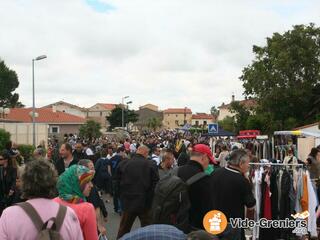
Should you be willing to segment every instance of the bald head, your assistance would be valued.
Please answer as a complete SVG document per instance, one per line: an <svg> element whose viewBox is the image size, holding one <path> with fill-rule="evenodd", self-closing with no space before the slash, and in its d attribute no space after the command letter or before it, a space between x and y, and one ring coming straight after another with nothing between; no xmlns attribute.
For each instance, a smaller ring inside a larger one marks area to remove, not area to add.
<svg viewBox="0 0 320 240"><path fill-rule="evenodd" d="M143 145L141 146L137 149L136 153L141 155L145 157L146 158L148 157L149 153L149 148L146 146Z"/></svg>

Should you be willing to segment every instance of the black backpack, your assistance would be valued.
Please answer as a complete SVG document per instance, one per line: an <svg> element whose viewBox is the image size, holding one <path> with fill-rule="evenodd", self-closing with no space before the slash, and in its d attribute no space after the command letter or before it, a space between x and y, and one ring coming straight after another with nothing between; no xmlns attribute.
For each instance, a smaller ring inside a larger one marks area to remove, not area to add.
<svg viewBox="0 0 320 240"><path fill-rule="evenodd" d="M191 205L188 193L188 187L208 175L203 172L198 173L190 178L185 182L180 178L178 176L178 167L173 172L164 176L156 185L154 197L152 207L152 219L154 224L165 224L172 225L185 232L189 232L189 210Z"/></svg>

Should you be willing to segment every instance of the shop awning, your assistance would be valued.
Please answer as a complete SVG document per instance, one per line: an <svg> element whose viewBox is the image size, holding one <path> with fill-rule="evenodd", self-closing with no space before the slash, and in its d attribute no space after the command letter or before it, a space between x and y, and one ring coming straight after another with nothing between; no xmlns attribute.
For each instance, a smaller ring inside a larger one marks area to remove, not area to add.
<svg viewBox="0 0 320 240"><path fill-rule="evenodd" d="M300 130L295 130L297 131L278 131L274 132L274 135L286 135L301 136L306 136L304 137L312 136L310 137L320 138L320 132L312 132Z"/></svg>

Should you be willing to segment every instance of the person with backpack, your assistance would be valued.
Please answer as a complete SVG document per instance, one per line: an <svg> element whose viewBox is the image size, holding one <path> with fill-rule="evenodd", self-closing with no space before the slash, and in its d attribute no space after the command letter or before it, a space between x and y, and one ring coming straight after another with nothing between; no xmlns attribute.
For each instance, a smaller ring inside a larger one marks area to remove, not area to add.
<svg viewBox="0 0 320 240"><path fill-rule="evenodd" d="M110 175L108 170L109 160L106 158L107 154L106 149L103 149L102 152L102 157L98 159L95 163L95 170L94 183L98 188L98 189L102 191L102 190L107 194L111 194L111 175Z"/></svg>
<svg viewBox="0 0 320 240"><path fill-rule="evenodd" d="M78 218L72 209L62 206L52 200L50 200L56 196L56 190L57 174L53 165L48 162L39 160L35 160L26 164L25 168L22 174L22 190L23 198L29 199L28 201L5 209L0 219L0 240L11 240L15 239L24 240L32 240L36 239L43 240L59 240L63 239L74 240L82 240L83 238Z"/></svg>
<svg viewBox="0 0 320 240"><path fill-rule="evenodd" d="M94 240L98 239L97 228L96 216L94 207L91 203L87 202L87 198L90 194L93 185L91 181L93 178L94 172L89 170L87 167L78 165L73 165L66 170L59 178L57 184L57 188L60 196L53 200L62 205L72 208L75 212L79 220L83 235L85 240Z"/></svg>
<svg viewBox="0 0 320 240"><path fill-rule="evenodd" d="M161 156L161 162L158 167L159 178L162 179L165 175L170 173L172 170L174 162L174 158L173 151L168 149L163 149L160 156Z"/></svg>
<svg viewBox="0 0 320 240"><path fill-rule="evenodd" d="M117 150L115 155L109 160L109 164L108 169L109 173L112 177L112 184L113 198L114 212L120 214L121 216L122 211L120 201L119 190L116 179L116 170L119 164L125 157L125 148L123 147L119 147Z"/></svg>
<svg viewBox="0 0 320 240"><path fill-rule="evenodd" d="M191 153L190 160L187 164L173 170L172 173L167 175L161 179L156 186L154 199L152 207L152 218L154 224L168 224L173 225L186 233L187 233L193 230L204 229L203 224L203 218L207 212L212 210L211 198L213 193L208 190L210 185L210 178L204 171L208 166L209 162L215 163L210 149L207 145L201 144L196 144Z"/></svg>

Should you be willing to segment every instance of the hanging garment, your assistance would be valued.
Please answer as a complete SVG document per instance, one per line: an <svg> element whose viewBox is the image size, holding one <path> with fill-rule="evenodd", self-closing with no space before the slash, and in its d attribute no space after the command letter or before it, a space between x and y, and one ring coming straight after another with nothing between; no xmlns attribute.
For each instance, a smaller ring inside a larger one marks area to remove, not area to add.
<svg viewBox="0 0 320 240"><path fill-rule="evenodd" d="M270 199L271 196L269 184L271 184L271 182L268 175L266 174L265 180L262 184L261 189L263 193L262 195L261 208L261 217L272 221L271 197ZM279 235L279 229L271 228L261 228L259 231L259 240L265 240L276 239Z"/></svg>
<svg viewBox="0 0 320 240"><path fill-rule="evenodd" d="M280 207L280 219L282 219L289 218L292 212L291 213L290 202L290 193L292 184L292 180L290 175L288 171L284 170L286 171L283 171L281 183L281 188Z"/></svg>
<svg viewBox="0 0 320 240"><path fill-rule="evenodd" d="M279 172L278 170L273 170L271 174L270 181L271 200L272 212L272 219L275 220L279 219L279 208L278 201L279 195L277 181L277 176Z"/></svg>
<svg viewBox="0 0 320 240"><path fill-rule="evenodd" d="M272 220L271 204L270 193L270 188L268 184L267 184L265 188L264 201L264 210L263 214L264 218L269 219L267 220Z"/></svg>
<svg viewBox="0 0 320 240"><path fill-rule="evenodd" d="M301 200L300 204L301 202L302 211L308 211L309 209L308 204L309 202L308 198L309 196L308 191L308 187L307 174L304 174L303 177L303 192Z"/></svg>
<svg viewBox="0 0 320 240"><path fill-rule="evenodd" d="M259 169L255 170L254 175L253 182L254 190L254 194L256 201L254 220L257 221L260 219L260 213L261 195L261 185L263 168L262 167ZM253 230L253 240L258 239L259 239L259 227L254 227Z"/></svg>
<svg viewBox="0 0 320 240"><path fill-rule="evenodd" d="M281 192L281 184L283 172L283 170L279 170L279 172L277 176L277 180L278 194L278 204L279 218L280 216L280 208Z"/></svg>
<svg viewBox="0 0 320 240"><path fill-rule="evenodd" d="M296 196L295 211L298 213L303 212L302 209L301 201L303 196L303 173L301 168L297 176L296 191Z"/></svg>
<svg viewBox="0 0 320 240"><path fill-rule="evenodd" d="M312 185L310 178L309 172L308 171L306 175L307 177L308 197L308 210L310 215L308 218L308 230L310 233L312 238L313 237L317 237L316 211L316 208L318 205L316 194Z"/></svg>

